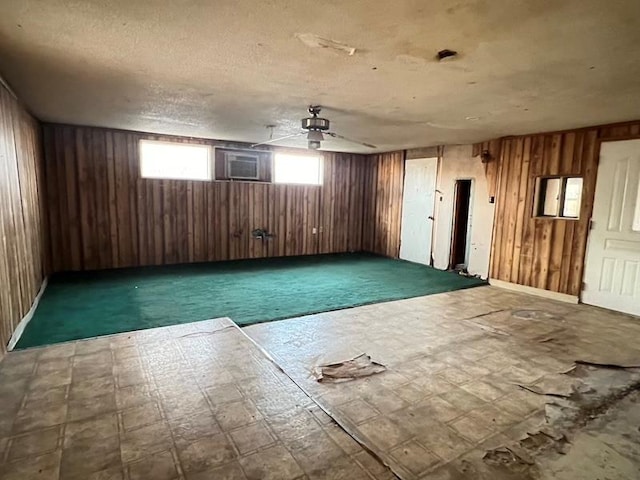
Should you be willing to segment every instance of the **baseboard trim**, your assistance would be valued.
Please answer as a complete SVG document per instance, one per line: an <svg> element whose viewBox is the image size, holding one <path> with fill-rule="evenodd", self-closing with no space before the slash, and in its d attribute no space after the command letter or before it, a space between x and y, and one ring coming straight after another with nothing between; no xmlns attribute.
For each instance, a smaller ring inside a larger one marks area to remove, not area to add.
<svg viewBox="0 0 640 480"><path fill-rule="evenodd" d="M518 292L525 293L567 303L575 304L579 304L579 297L562 293L550 291L533 287L513 283L489 278L489 284L496 287Z"/></svg>
<svg viewBox="0 0 640 480"><path fill-rule="evenodd" d="M12 351L18 342L22 335L26 327L33 317L40 300L48 284L48 277L45 277L29 311L25 315L18 324L15 329L7 346L7 351Z"/></svg>

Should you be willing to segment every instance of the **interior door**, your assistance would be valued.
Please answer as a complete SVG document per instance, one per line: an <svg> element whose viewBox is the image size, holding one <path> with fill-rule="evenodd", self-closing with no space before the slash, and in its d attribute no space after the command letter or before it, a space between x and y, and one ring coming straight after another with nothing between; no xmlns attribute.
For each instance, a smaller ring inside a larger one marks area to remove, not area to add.
<svg viewBox="0 0 640 480"><path fill-rule="evenodd" d="M400 258L409 261L429 265L431 261L432 234L437 168L437 158L410 159L405 162L405 171L401 231Z"/></svg>
<svg viewBox="0 0 640 480"><path fill-rule="evenodd" d="M585 266L585 286L582 296L582 302L640 316L640 140L603 142L601 148L592 220Z"/></svg>

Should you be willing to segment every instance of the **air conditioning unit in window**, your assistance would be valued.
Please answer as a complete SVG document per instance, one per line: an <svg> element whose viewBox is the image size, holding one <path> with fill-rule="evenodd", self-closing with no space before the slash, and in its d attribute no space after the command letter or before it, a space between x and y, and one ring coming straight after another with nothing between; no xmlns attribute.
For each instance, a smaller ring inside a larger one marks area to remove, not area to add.
<svg viewBox="0 0 640 480"><path fill-rule="evenodd" d="M256 152L252 152L224 151L224 160L226 168L226 175L228 179L249 180L259 180L259 171L260 155Z"/></svg>

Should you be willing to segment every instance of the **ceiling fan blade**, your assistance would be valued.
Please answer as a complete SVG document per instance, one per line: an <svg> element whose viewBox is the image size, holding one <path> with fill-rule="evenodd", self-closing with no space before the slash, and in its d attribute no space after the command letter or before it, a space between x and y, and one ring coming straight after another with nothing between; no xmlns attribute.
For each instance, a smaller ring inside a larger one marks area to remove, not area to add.
<svg viewBox="0 0 640 480"><path fill-rule="evenodd" d="M359 144L366 147L375 149L378 148L374 145L368 143L362 142L348 138L333 132L324 132L328 135L332 137L337 138L353 143Z"/></svg>
<svg viewBox="0 0 640 480"><path fill-rule="evenodd" d="M287 139L292 138L306 134L308 132L297 132L299 133L292 134L262 142L254 144L251 145L251 148L258 147L256 146L266 145L281 141Z"/></svg>

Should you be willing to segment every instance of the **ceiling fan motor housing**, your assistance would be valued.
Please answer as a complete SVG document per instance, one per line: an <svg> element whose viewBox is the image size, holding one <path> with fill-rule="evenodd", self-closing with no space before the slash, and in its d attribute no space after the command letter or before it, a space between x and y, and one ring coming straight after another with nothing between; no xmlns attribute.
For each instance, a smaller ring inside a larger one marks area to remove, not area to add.
<svg viewBox="0 0 640 480"><path fill-rule="evenodd" d="M330 128L330 123L328 119L312 116L314 117L310 117L302 119L302 128L308 130L325 131Z"/></svg>

